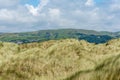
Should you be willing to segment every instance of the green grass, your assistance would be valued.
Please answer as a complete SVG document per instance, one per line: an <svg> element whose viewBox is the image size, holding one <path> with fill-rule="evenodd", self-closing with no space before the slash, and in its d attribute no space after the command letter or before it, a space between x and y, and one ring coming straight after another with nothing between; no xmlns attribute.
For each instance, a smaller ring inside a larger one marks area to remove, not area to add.
<svg viewBox="0 0 120 80"><path fill-rule="evenodd" d="M19 44L12 43L0 42L0 80L120 80L120 39L115 39L103 44L96 44L87 42L83 40L79 41L74 39L66 39L64 40L52 40L40 43L35 43L23 44L17 45Z"/></svg>

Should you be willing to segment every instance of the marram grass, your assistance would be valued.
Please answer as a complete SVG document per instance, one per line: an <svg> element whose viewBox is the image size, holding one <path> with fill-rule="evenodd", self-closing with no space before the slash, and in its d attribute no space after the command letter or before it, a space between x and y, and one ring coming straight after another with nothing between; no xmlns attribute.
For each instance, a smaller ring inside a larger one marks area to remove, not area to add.
<svg viewBox="0 0 120 80"><path fill-rule="evenodd" d="M53 40L45 42L39 43L35 43L23 44L19 45L12 43L8 43L0 42L0 80L120 80L120 39L115 39L103 44L97 44L89 43L83 40L79 41L74 39L67 39L63 40Z"/></svg>

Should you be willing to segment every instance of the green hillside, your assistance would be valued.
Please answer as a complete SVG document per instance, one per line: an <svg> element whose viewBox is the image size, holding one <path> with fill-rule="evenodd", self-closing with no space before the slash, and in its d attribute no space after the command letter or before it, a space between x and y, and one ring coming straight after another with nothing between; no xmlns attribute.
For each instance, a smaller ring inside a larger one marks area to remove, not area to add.
<svg viewBox="0 0 120 80"><path fill-rule="evenodd" d="M117 35L118 38L119 36L118 37L117 33L115 34L111 32L99 32L91 30L75 29L60 29L58 30L43 30L31 32L17 33L5 33L0 35L0 41L8 42L23 43L39 42L41 42L51 40L57 40L64 39L68 39L72 38L80 40L85 40L91 43L104 43L114 38L116 38L116 35Z"/></svg>
<svg viewBox="0 0 120 80"><path fill-rule="evenodd" d="M115 39L103 44L96 44L87 42L83 40L79 41L74 39L67 39L63 40L52 40L40 43L35 43L23 44L17 45L19 44L2 42L0 44L0 80L120 80L120 39Z"/></svg>

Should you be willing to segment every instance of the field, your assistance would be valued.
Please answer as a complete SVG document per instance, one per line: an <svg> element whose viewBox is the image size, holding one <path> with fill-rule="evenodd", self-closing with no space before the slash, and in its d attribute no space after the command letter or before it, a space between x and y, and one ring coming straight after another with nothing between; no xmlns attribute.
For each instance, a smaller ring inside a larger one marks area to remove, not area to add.
<svg viewBox="0 0 120 80"><path fill-rule="evenodd" d="M83 40L69 39L64 39L62 40L52 40L44 42L38 43L39 42L33 43L23 44L17 45L19 44L4 42L0 42L0 80L120 80L120 39L115 39L110 41L106 43L100 44L90 43Z"/></svg>

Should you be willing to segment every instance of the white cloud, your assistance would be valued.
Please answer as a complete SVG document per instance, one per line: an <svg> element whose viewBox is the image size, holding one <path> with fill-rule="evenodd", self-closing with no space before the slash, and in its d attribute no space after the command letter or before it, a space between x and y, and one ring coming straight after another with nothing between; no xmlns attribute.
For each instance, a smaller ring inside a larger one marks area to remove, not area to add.
<svg viewBox="0 0 120 80"><path fill-rule="evenodd" d="M105 2L102 0L103 2L99 4L98 1L96 4L95 0L71 0L73 1L67 0L41 0L41 1L37 7L35 7L32 5L27 4L26 6L22 4L19 3L19 0L4 0L3 2L0 0L0 33L1 32L6 30L7 31L17 31L26 31L43 29L47 29L62 28L74 28L87 29L102 30L115 31L120 30L120 22L119 24L120 18L120 11L119 7L120 3L120 0L110 0L114 3L109 3L109 0ZM5 3L4 1L5 1L8 1ZM7 5L5 6L3 4ZM8 4L9 3L11 4Z"/></svg>
<svg viewBox="0 0 120 80"><path fill-rule="evenodd" d="M120 10L120 4L113 4L112 6L111 4L111 9L112 11L116 11Z"/></svg>
<svg viewBox="0 0 120 80"><path fill-rule="evenodd" d="M6 9L1 9L0 12L0 20L11 20L15 17L13 17L14 13L13 11L9 11Z"/></svg>
<svg viewBox="0 0 120 80"><path fill-rule="evenodd" d="M61 13L59 9L53 9L49 8L49 14L52 19L56 19L60 18L60 15Z"/></svg>
<svg viewBox="0 0 120 80"><path fill-rule="evenodd" d="M12 7L18 4L19 2L19 0L0 0L0 7L11 7L12 5Z"/></svg>
<svg viewBox="0 0 120 80"><path fill-rule="evenodd" d="M33 7L35 6L29 5L28 4L26 5L29 11L32 15L37 16L39 15L38 8L39 7L35 8Z"/></svg>
<svg viewBox="0 0 120 80"><path fill-rule="evenodd" d="M38 16L39 15L39 11L40 13L45 5L46 6L48 4L49 0L41 0L38 6L36 7L35 7L32 5L26 4L27 7L30 13L34 16Z"/></svg>
<svg viewBox="0 0 120 80"><path fill-rule="evenodd" d="M92 0L87 0L85 4L87 6L94 6L94 1Z"/></svg>
<svg viewBox="0 0 120 80"><path fill-rule="evenodd" d="M34 19L36 18L31 16L26 12L23 13L24 10L22 11L21 12L19 8L17 8L17 10L4 9L0 9L0 20L2 24L2 22L5 23L15 24L22 23L31 23L36 22L37 19Z"/></svg>
<svg viewBox="0 0 120 80"><path fill-rule="evenodd" d="M41 0L39 6L38 4L39 11L41 11L45 5L46 6L48 4L49 0Z"/></svg>

